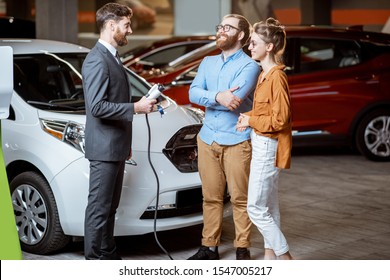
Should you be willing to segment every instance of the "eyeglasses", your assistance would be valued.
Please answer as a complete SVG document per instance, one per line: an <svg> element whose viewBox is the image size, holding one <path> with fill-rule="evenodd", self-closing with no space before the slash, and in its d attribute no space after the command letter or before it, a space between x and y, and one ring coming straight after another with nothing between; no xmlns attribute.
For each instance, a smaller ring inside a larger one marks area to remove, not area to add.
<svg viewBox="0 0 390 280"><path fill-rule="evenodd" d="M229 32L232 28L237 30L241 30L240 29L228 24L224 25L217 25L216 27L216 31L219 32L222 30L225 32Z"/></svg>

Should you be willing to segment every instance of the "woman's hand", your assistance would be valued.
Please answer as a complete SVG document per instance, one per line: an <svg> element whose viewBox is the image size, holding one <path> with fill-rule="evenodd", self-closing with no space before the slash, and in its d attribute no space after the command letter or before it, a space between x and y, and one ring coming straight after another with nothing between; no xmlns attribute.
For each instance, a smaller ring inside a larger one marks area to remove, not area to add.
<svg viewBox="0 0 390 280"><path fill-rule="evenodd" d="M242 132L246 130L249 126L249 116L246 115L241 113L238 119L236 126L237 131Z"/></svg>

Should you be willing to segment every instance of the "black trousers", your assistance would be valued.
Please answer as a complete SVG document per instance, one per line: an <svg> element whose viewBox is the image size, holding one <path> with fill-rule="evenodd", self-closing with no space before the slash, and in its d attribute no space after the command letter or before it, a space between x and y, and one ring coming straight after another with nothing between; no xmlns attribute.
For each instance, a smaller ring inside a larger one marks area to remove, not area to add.
<svg viewBox="0 0 390 280"><path fill-rule="evenodd" d="M124 161L116 162L106 162L90 160L90 181L88 201L85 213L84 242L84 254L86 259L108 259L112 256L116 255L116 246L114 238L115 214L119 204L122 189L125 163Z"/></svg>

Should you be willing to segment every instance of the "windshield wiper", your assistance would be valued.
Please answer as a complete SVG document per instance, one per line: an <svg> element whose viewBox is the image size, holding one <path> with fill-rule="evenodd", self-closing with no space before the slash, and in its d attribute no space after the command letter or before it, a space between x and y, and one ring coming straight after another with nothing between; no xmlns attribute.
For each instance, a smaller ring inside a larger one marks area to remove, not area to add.
<svg viewBox="0 0 390 280"><path fill-rule="evenodd" d="M55 109L67 109L71 110L84 109L84 106L78 107L66 105L55 103L44 102L38 101L32 101L30 100L26 102L29 104L31 104L44 106Z"/></svg>

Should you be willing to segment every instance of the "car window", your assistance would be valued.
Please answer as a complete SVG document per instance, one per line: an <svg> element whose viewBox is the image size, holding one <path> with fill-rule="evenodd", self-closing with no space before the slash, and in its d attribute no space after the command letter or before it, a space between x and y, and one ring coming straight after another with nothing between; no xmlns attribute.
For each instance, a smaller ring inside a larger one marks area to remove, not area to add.
<svg viewBox="0 0 390 280"><path fill-rule="evenodd" d="M79 75L65 63L52 56L44 54L38 54L36 55L16 56L14 60L14 88L25 101L53 102L56 100L70 99L77 91L82 90L82 82ZM78 57L74 55L65 59L68 61L72 61L73 67L80 69L84 57Z"/></svg>
<svg viewBox="0 0 390 280"><path fill-rule="evenodd" d="M300 41L300 72L305 73L322 70L328 70L356 65L360 63L360 46L353 41L343 40L333 40L310 38L302 38Z"/></svg>
<svg viewBox="0 0 390 280"><path fill-rule="evenodd" d="M142 79L129 69L125 68L128 75L128 79L130 80L132 86L131 88L132 98L131 102L136 102L140 100L144 95L146 95L150 88L150 86Z"/></svg>
<svg viewBox="0 0 390 280"><path fill-rule="evenodd" d="M84 110L84 96L82 84L81 71L82 64L86 56L86 53L78 54L74 52L69 54L41 54L14 56L14 89L19 95L24 100L31 105L43 109L47 109ZM136 102L147 93L150 87L145 81L128 70L127 73L132 85L132 102Z"/></svg>
<svg viewBox="0 0 390 280"><path fill-rule="evenodd" d="M191 84L197 74L199 66L200 65L196 65L196 66L191 68L187 70L176 78L174 81L175 84Z"/></svg>
<svg viewBox="0 0 390 280"><path fill-rule="evenodd" d="M365 41L360 42L362 50L361 58L362 56L362 61L367 61L383 54L387 54L390 53L390 44L382 43L377 43Z"/></svg>
<svg viewBox="0 0 390 280"><path fill-rule="evenodd" d="M183 55L200 47L204 45L206 43L202 42L197 43L193 43L184 45L179 45L173 46L146 56L141 59L144 62L148 62L148 66L150 64L154 66L162 66L166 65L170 62Z"/></svg>
<svg viewBox="0 0 390 280"><path fill-rule="evenodd" d="M192 51L187 53L184 55L172 61L168 64L168 67L178 68L179 67L197 59L202 58L207 55L209 55L220 52L218 48L216 46L216 42L214 41L204 45L203 46Z"/></svg>
<svg viewBox="0 0 390 280"><path fill-rule="evenodd" d="M285 65L286 66L285 71L288 74L293 74L295 69L294 65L296 60L296 52L294 51L295 47L295 42L297 41L293 39L295 38L288 38L287 37L285 50L283 54L283 62Z"/></svg>

